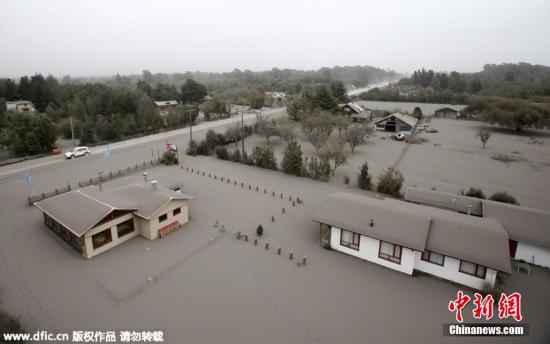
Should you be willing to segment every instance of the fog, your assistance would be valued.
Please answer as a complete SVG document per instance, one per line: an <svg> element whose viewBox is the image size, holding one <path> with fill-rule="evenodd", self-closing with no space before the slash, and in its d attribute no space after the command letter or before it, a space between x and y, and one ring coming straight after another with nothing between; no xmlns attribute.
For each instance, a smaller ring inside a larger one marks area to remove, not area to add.
<svg viewBox="0 0 550 344"><path fill-rule="evenodd" d="M456 70L466 72L480 70L485 63L522 62L550 65L550 20L550 0L514 1L501 0L421 1L310 1L274 0L224 1L212 0L190 1L156 1L116 0L79 1L1 0L0 5L0 77L14 77L35 73L78 76L95 76L139 73L145 69L155 72L183 72L189 70L218 72L238 69L263 70L274 68L315 69L323 66L346 65L370 65L406 73L423 66L442 71Z"/></svg>

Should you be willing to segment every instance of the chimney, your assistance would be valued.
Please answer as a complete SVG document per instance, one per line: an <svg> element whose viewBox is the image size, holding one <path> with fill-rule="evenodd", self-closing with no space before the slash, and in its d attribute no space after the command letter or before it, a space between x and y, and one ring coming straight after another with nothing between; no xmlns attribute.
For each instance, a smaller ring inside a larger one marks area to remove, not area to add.
<svg viewBox="0 0 550 344"><path fill-rule="evenodd" d="M148 179L148 172L143 172L143 174L142 174L144 178L144 182L145 180L147 183Z"/></svg>
<svg viewBox="0 0 550 344"><path fill-rule="evenodd" d="M156 191L157 189L157 181L155 180L153 180L150 182L152 189Z"/></svg>

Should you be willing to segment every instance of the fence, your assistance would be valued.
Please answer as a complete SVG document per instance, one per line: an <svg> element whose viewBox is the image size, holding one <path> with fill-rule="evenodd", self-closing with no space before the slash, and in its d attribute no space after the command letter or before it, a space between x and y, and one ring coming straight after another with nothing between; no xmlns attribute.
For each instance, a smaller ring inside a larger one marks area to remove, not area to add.
<svg viewBox="0 0 550 344"><path fill-rule="evenodd" d="M144 169L150 168L160 164L160 159L152 159L152 160L130 166L124 169L119 169L116 171L111 171L108 175L104 176L100 176L93 178L86 179L78 182L78 188L94 185L101 182L107 182L114 179L119 177L128 175ZM29 196L28 201L29 205L33 205L34 203L60 194L71 191L73 189L69 182L68 182L66 186L54 189L53 191L45 192L38 194Z"/></svg>

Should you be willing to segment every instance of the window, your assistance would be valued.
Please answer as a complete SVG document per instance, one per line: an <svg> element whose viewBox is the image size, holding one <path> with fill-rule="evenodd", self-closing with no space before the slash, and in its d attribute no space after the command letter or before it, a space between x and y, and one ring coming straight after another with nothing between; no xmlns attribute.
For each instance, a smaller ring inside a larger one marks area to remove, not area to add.
<svg viewBox="0 0 550 344"><path fill-rule="evenodd" d="M97 249L102 246L111 242L112 242L111 228L108 228L108 229L93 235L92 238L93 249Z"/></svg>
<svg viewBox="0 0 550 344"><path fill-rule="evenodd" d="M445 256L442 255L431 251L426 250L426 251L422 253L422 260L425 261L435 264L443 266L444 264L444 260Z"/></svg>
<svg viewBox="0 0 550 344"><path fill-rule="evenodd" d="M459 271L463 273L477 277L484 279L486 275L486 269L484 266L461 260L460 263Z"/></svg>
<svg viewBox="0 0 550 344"><path fill-rule="evenodd" d="M130 219L126 221L117 225L117 234L119 238L134 231L134 224L133 219Z"/></svg>
<svg viewBox="0 0 550 344"><path fill-rule="evenodd" d="M164 215L159 216L159 223L162 222L166 221L167 219L167 214L162 214Z"/></svg>
<svg viewBox="0 0 550 344"><path fill-rule="evenodd" d="M340 245L346 247L356 250L359 250L360 238L360 234L345 230L341 229L341 238Z"/></svg>
<svg viewBox="0 0 550 344"><path fill-rule="evenodd" d="M181 207L179 208L177 208L173 210L173 216L175 216L181 213Z"/></svg>
<svg viewBox="0 0 550 344"><path fill-rule="evenodd" d="M390 243L384 241L380 241L379 253L378 257L395 263L400 264L401 260L402 247L401 246Z"/></svg>

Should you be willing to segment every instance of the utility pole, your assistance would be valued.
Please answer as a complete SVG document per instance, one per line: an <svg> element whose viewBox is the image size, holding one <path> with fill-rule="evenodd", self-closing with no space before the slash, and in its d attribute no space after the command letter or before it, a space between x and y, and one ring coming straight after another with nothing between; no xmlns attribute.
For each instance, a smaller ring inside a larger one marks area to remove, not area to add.
<svg viewBox="0 0 550 344"><path fill-rule="evenodd" d="M70 122L72 138L72 147L74 148L75 146L75 142L74 129L72 116L70 116Z"/></svg>
<svg viewBox="0 0 550 344"><path fill-rule="evenodd" d="M192 119L192 111L194 110L190 109L186 109L186 110L189 114L189 123L190 137L190 142L189 140L190 144L193 139L192 138L192 124L193 126Z"/></svg>
<svg viewBox="0 0 550 344"><path fill-rule="evenodd" d="M241 125L242 145L242 156L244 156L245 152L245 140L244 123L244 117L243 112L244 111L240 110L241 114Z"/></svg>

